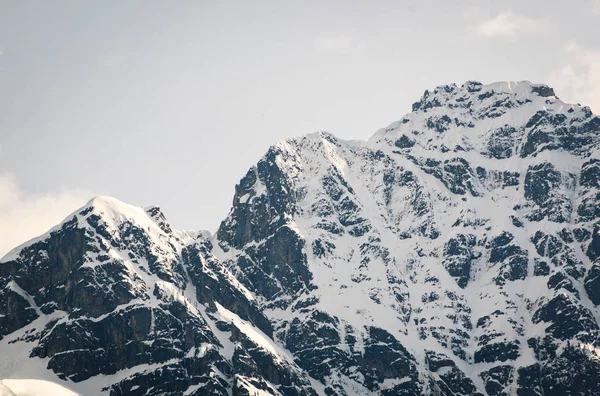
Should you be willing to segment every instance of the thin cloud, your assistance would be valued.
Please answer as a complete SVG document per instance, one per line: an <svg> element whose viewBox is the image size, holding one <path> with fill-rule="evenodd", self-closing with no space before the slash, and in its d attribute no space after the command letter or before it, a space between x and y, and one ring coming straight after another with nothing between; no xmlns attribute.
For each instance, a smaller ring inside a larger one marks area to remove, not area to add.
<svg viewBox="0 0 600 396"><path fill-rule="evenodd" d="M600 114L600 49L592 49L583 47L575 42L570 42L563 46L561 54L561 63L556 69L552 71L548 77L548 83L555 88L557 95L567 102L574 103L579 103L590 106L596 114Z"/></svg>
<svg viewBox="0 0 600 396"><path fill-rule="evenodd" d="M512 39L529 34L542 34L548 31L550 24L545 20L532 18L510 11L506 11L500 13L493 17L474 24L469 28L482 38L501 38Z"/></svg>
<svg viewBox="0 0 600 396"><path fill-rule="evenodd" d="M13 248L31 239L44 233L64 219L68 215L86 203L91 195L87 192L76 190L63 192L55 194L51 193L45 194L28 194L21 189L14 174L0 170L0 258Z"/></svg>
<svg viewBox="0 0 600 396"><path fill-rule="evenodd" d="M364 49L365 44L365 40L357 40L347 36L341 35L336 36L322 37L316 38L313 43L314 49L320 52L326 52L341 53L345 54L360 51Z"/></svg>

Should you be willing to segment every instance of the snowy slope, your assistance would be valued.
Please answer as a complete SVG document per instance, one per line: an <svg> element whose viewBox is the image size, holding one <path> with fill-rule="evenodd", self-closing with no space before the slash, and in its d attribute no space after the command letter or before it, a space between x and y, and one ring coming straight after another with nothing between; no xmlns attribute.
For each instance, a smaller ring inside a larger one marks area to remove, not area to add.
<svg viewBox="0 0 600 396"><path fill-rule="evenodd" d="M37 380L29 380L25 379L21 380L13 380L7 379L5 380L0 380L0 396L43 396L47 395L58 396L77 396L77 394L62 386L47 381Z"/></svg>
<svg viewBox="0 0 600 396"><path fill-rule="evenodd" d="M96 198L50 232L14 250L0 261L0 350L18 358L0 363L0 375L72 381L68 387L85 394L211 394L555 395L600 393L598 343L600 310L600 120L586 107L563 103L549 87L525 82L482 84L470 81L461 86L447 85L426 92L410 113L363 142L341 140L325 132L284 140L271 148L237 185L231 211L215 234L173 231L158 208L135 208L110 198Z"/></svg>

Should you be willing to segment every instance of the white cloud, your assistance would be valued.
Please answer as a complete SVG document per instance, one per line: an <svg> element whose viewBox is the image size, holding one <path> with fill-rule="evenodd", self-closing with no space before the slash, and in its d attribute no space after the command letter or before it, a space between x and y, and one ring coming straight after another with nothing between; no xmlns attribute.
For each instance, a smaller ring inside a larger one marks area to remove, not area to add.
<svg viewBox="0 0 600 396"><path fill-rule="evenodd" d="M536 19L521 15L511 11L506 11L500 13L493 17L474 24L470 27L478 36L486 38L504 38L513 39L526 34L542 34L548 31L550 24L542 19Z"/></svg>
<svg viewBox="0 0 600 396"><path fill-rule="evenodd" d="M91 194L78 190L35 195L25 193L19 186L14 174L0 170L0 258L11 249L47 231L89 200Z"/></svg>
<svg viewBox="0 0 600 396"><path fill-rule="evenodd" d="M4 52L1 48L0 50L0 55L1 57L4 53Z"/></svg>
<svg viewBox="0 0 600 396"><path fill-rule="evenodd" d="M600 16L600 0L595 0L594 3L594 5L592 7L592 12L595 14L599 14Z"/></svg>
<svg viewBox="0 0 600 396"><path fill-rule="evenodd" d="M363 50L365 46L365 40L357 40L347 36L341 35L336 36L320 37L315 39L313 43L314 50L325 52L330 52L346 54Z"/></svg>
<svg viewBox="0 0 600 396"><path fill-rule="evenodd" d="M600 114L600 49L592 49L581 47L576 43L572 42L567 44L563 47L562 54L562 58L560 66L550 73L548 80L549 85L553 87L560 98L567 102L574 103L590 106L595 113Z"/></svg>

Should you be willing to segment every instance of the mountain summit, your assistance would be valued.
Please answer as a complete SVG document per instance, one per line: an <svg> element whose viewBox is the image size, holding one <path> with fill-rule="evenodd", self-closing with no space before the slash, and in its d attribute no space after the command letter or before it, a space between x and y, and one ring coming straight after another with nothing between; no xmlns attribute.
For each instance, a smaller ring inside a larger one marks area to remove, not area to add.
<svg viewBox="0 0 600 396"><path fill-rule="evenodd" d="M600 308L600 119L586 107L563 103L550 87L524 82L483 84L470 81L461 86L447 85L425 92L409 114L362 142L341 140L325 132L284 140L271 147L236 186L231 210L215 234L174 231L158 207L136 208L107 197L96 198L46 234L19 247L0 260L0 352L0 376L69 381L68 387L84 394L137 395L508 395L591 395L600 394Z"/></svg>

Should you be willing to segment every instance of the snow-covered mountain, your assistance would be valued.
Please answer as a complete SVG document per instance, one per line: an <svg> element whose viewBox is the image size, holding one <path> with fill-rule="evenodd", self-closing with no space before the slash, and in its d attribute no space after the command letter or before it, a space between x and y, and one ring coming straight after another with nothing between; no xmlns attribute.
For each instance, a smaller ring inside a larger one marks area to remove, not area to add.
<svg viewBox="0 0 600 396"><path fill-rule="evenodd" d="M447 85L426 92L410 113L365 141L345 141L323 132L278 142L237 184L231 210L216 233L174 231L157 207L140 209L106 197L95 198L46 234L15 249L0 261L0 354L0 377L68 381L68 387L83 394L140 395L335 395L589 395L600 394L600 120L586 107L563 103L549 87L528 82L483 84L470 81L461 86Z"/></svg>

